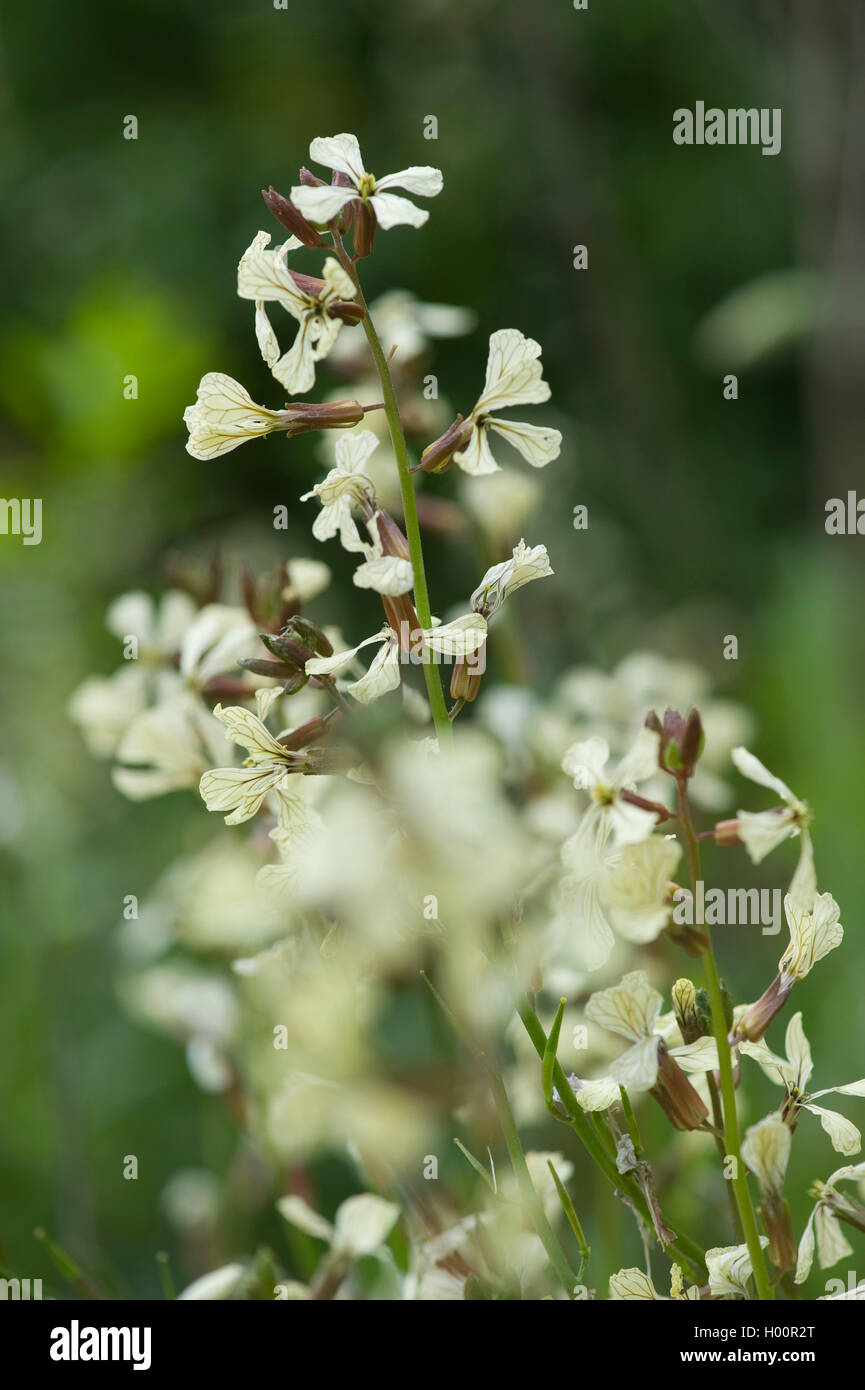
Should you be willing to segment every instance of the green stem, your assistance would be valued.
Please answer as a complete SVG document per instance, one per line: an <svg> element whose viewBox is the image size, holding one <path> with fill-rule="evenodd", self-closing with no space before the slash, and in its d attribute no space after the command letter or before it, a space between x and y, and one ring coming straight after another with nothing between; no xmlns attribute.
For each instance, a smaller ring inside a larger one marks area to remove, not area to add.
<svg viewBox="0 0 865 1390"><path fill-rule="evenodd" d="M706 944L703 955L714 1032L717 1044L724 1119L724 1145L727 1157L734 1159L731 1182L742 1228L751 1259L758 1298L762 1301L773 1301L774 1292L770 1284L744 1165L740 1152L740 1140L732 1057L723 998L710 931L705 922L694 922L705 931ZM677 778L679 814L689 865L692 890L696 903L697 885L701 878L699 845L691 818L686 779Z"/></svg>
<svg viewBox="0 0 865 1390"><path fill-rule="evenodd" d="M588 1118L579 1105L560 1063L556 1062L553 1071L553 1080L559 1097L569 1116L569 1123L594 1161L617 1190L625 1193L647 1227L652 1228L652 1218L644 1196L637 1185L629 1175L619 1173L614 1159L602 1144ZM697 1244L679 1232L675 1241L663 1246L668 1255L680 1264L687 1275L700 1285L706 1282L706 1270L703 1252ZM518 1013L539 1057L543 1059L547 1044L547 1035L528 999L517 1001Z"/></svg>
<svg viewBox="0 0 865 1390"><path fill-rule="evenodd" d="M357 288L357 303L364 309L363 326L381 383L384 406L393 449L397 464L406 532L413 571L415 608L422 628L428 631L433 625L425 570L421 535L414 489L404 431L388 362L371 318L355 265L348 256L338 235L334 232L334 244L341 263ZM437 664L425 660L423 667L430 706L438 738L443 742L451 740L452 732Z"/></svg>

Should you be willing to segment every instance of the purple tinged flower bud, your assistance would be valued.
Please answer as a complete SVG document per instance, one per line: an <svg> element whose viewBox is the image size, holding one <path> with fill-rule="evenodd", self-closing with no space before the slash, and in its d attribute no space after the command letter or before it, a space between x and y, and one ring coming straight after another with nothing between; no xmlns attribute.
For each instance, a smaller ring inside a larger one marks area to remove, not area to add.
<svg viewBox="0 0 865 1390"><path fill-rule="evenodd" d="M364 201L357 200L350 205L353 219L353 243L355 255L358 259L368 257L374 248L375 236L377 223L374 210L370 204Z"/></svg>
<svg viewBox="0 0 865 1390"><path fill-rule="evenodd" d="M269 210L283 227L308 247L317 248L324 246L325 242L318 232L289 200L275 190L271 185L268 190L262 190L262 196Z"/></svg>
<svg viewBox="0 0 865 1390"><path fill-rule="evenodd" d="M708 1109L682 1069L667 1050L664 1044L660 1042L658 1050L658 1082L651 1092L677 1130L686 1131L700 1128L708 1118Z"/></svg>
<svg viewBox="0 0 865 1390"><path fill-rule="evenodd" d="M468 439L472 427L470 422L465 422L463 416L459 414L447 431L423 451L421 458L420 469L424 471L439 473L446 471L451 465L454 453L458 451Z"/></svg>

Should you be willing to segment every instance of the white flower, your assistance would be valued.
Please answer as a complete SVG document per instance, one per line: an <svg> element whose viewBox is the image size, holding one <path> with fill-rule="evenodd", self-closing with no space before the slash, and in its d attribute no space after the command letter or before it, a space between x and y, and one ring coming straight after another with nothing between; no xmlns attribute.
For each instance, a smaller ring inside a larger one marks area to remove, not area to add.
<svg viewBox="0 0 865 1390"><path fill-rule="evenodd" d="M714 1297L739 1296L748 1297L748 1280L754 1271L747 1243L736 1246L712 1248L706 1252L706 1260L709 1276L709 1291ZM768 1237L760 1236L760 1245L763 1249L769 1244Z"/></svg>
<svg viewBox="0 0 865 1390"><path fill-rule="evenodd" d="M350 665L362 648L375 643L381 644L381 649L365 675L347 686L347 690L360 702L366 704L397 688L400 683L401 650L399 638L388 623L375 634L365 639L355 647L328 657L312 657L305 664L307 675L334 676ZM486 641L487 629L486 622L482 615L471 613L450 622L408 634L413 656L422 661L428 654L434 661L435 655L466 658L478 653Z"/></svg>
<svg viewBox="0 0 865 1390"><path fill-rule="evenodd" d="M632 1041L633 1045L611 1065L609 1073L611 1079L630 1090L647 1091L655 1085L658 1077L658 1053L665 1036L657 1029L663 996L649 984L645 971L636 971L625 975L619 984L591 995L585 1007L585 1016L605 1029ZM669 1054L685 1072L704 1072L717 1067L717 1050L714 1038L704 1037L693 1043L668 1049Z"/></svg>
<svg viewBox="0 0 865 1390"><path fill-rule="evenodd" d="M309 1234L328 1243L335 1255L356 1259L376 1253L383 1246L400 1215L400 1207L373 1194L364 1193L349 1198L340 1205L333 1224L322 1217L300 1196L289 1196L278 1199L277 1208L284 1219Z"/></svg>
<svg viewBox="0 0 865 1390"><path fill-rule="evenodd" d="M373 484L364 470L367 461L379 444L375 435L369 430L341 435L336 444L336 466L310 491L300 497L301 502L315 497L320 501L322 509L313 524L312 533L317 540L323 541L338 535L343 546L349 552L364 553L366 546L358 531L353 515L354 509L372 509L375 504Z"/></svg>
<svg viewBox="0 0 865 1390"><path fill-rule="evenodd" d="M187 691L170 693L164 700L142 712L130 723L117 748L118 765L113 770L112 779L118 790L132 800L144 800L173 790L195 786L207 766L224 754L225 745L222 733L209 711Z"/></svg>
<svg viewBox="0 0 865 1390"><path fill-rule="evenodd" d="M865 1096L865 1079L844 1085L808 1092L806 1088L813 1069L810 1045L803 1029L801 1012L797 1012L791 1019L787 1027L785 1041L786 1058L781 1058L772 1052L764 1041L741 1044L741 1051L757 1060L769 1079L783 1086L788 1097L783 1110L794 1124L800 1110L804 1109L818 1116L836 1151L847 1156L859 1153L861 1146L861 1135L858 1129L842 1115L816 1105L812 1102L828 1094Z"/></svg>
<svg viewBox="0 0 865 1390"><path fill-rule="evenodd" d="M780 1195L783 1189L790 1152L792 1136L789 1128L779 1114L772 1113L747 1130L741 1146L741 1154L745 1163L757 1179L761 1191Z"/></svg>
<svg viewBox="0 0 865 1390"><path fill-rule="evenodd" d="M282 788L275 793L277 809L277 826L269 833L279 852L279 863L266 865L259 871L256 881L261 886L287 896L293 893L304 858L315 836L322 828L322 817L309 803L309 799L323 779L319 777L297 778L298 789L294 793Z"/></svg>
<svg viewBox="0 0 865 1390"><path fill-rule="evenodd" d="M810 1272L816 1248L820 1268L825 1270L853 1252L833 1207L844 1207L845 1199L835 1190L838 1183L842 1181L862 1179L865 1175L865 1162L857 1165L846 1165L833 1172L825 1183L816 1183L817 1199L799 1244L795 1283L800 1284L806 1280Z"/></svg>
<svg viewBox="0 0 865 1390"><path fill-rule="evenodd" d="M637 1267L631 1267L620 1270L609 1278L610 1300L645 1301L666 1301L664 1296L658 1293L650 1277ZM699 1301L699 1287L691 1284L685 1291L680 1265L674 1264L671 1268L671 1299L685 1301Z"/></svg>
<svg viewBox="0 0 865 1390"><path fill-rule="evenodd" d="M237 1288L244 1273L244 1266L239 1263L231 1263L202 1276L189 1285L177 1296L178 1300L221 1301L229 1299Z"/></svg>
<svg viewBox="0 0 865 1390"><path fill-rule="evenodd" d="M379 520L380 512L374 512L367 520L367 529L373 537L373 543L362 548L367 559L354 571L353 582L357 587L372 590L384 596L397 597L410 593L414 586L414 571L410 559L396 554L386 554L380 533Z"/></svg>
<svg viewBox="0 0 865 1390"><path fill-rule="evenodd" d="M740 746L732 750L732 760L741 774L755 783L775 792L785 805L781 807L757 813L738 810L739 835L752 861L758 864L778 845L790 837L801 837L800 859L789 890L794 901L806 909L810 908L816 895L817 885L813 857L813 849L808 828L813 817L808 804L798 799L784 782L773 774L747 749Z"/></svg>
<svg viewBox="0 0 865 1390"><path fill-rule="evenodd" d="M560 451L561 435L557 430L496 417L489 412L515 406L543 403L549 399L550 387L542 378L541 349L539 344L515 329L503 329L491 334L484 389L470 416L471 429L466 443L454 453L454 461L471 476L494 473L500 470L490 448L487 436L491 430L502 436L534 467L543 467L557 457Z"/></svg>
<svg viewBox="0 0 865 1390"><path fill-rule="evenodd" d="M307 602L327 589L331 580L331 570L323 561L302 557L296 557L287 561L288 586L283 593L284 598L302 602Z"/></svg>
<svg viewBox="0 0 865 1390"><path fill-rule="evenodd" d="M242 385L224 373L213 372L205 375L199 384L196 403L186 408L183 418L189 432L186 450L195 458L206 461L235 449L251 438L291 428L291 412L284 410L276 411L257 405Z"/></svg>
<svg viewBox="0 0 865 1390"><path fill-rule="evenodd" d="M240 706L225 708L218 704L212 714L226 726L228 738L246 749L250 755L243 767L218 767L205 772L200 779L199 790L208 810L226 812L225 823L231 825L242 823L255 815L269 793L287 786L289 777L295 772L303 759L273 738L260 719Z"/></svg>
<svg viewBox="0 0 865 1390"><path fill-rule="evenodd" d="M413 166L382 178L377 178L365 170L357 138L352 134L344 133L331 137L318 137L310 143L310 159L344 175L351 181L350 186L297 186L292 188L291 200L306 219L320 225L330 222L347 203L359 198L373 210L377 223L386 230L398 225L422 226L428 219L429 213L420 209L408 199L394 194L390 189L399 188L417 196L432 197L441 192L444 178L439 170L428 166Z"/></svg>
<svg viewBox="0 0 865 1390"><path fill-rule="evenodd" d="M323 288L314 285L301 287L285 265L285 255L290 243L277 250L266 249L271 237L261 231L241 259L238 266L237 292L241 298L254 300L256 305L256 334L263 357L274 377L291 396L308 391L315 383L315 363L327 356L339 334L343 322L330 311L337 302L354 300L357 290L350 277L334 257L326 258L323 270ZM281 357L278 343L264 307L264 303L277 301L300 325L293 346Z"/></svg>
<svg viewBox="0 0 865 1390"><path fill-rule="evenodd" d="M613 852L599 846L593 837L579 831L564 844L561 857L569 871L560 882L557 897L557 915L552 930L563 954L573 956L579 968L594 971L606 962L615 944L614 931L631 943L642 944L656 939L670 919L669 882L681 856L681 847L673 837L655 836Z"/></svg>
<svg viewBox="0 0 865 1390"><path fill-rule="evenodd" d="M553 574L546 548L542 544L529 549L522 538L513 550L511 558L488 569L479 585L470 597L470 604L473 610L482 613L489 620L498 610L509 595L533 580Z"/></svg>
<svg viewBox="0 0 865 1390"><path fill-rule="evenodd" d="M810 911L798 906L789 894L785 899L784 906L790 933L790 942L779 963L779 972L789 981L799 981L806 977L815 963L823 958L840 944L843 937L843 928L839 922L840 910L838 904L829 892L816 896Z"/></svg>
<svg viewBox="0 0 865 1390"><path fill-rule="evenodd" d="M608 772L606 766L610 757L610 747L605 739L595 736L571 746L564 755L561 768L573 778L574 787L589 792L592 803L577 834L592 835L600 846L611 835L617 845L637 842L648 837L656 821L655 812L632 804L623 798L623 792L632 792L637 784L650 778L657 770L659 735L650 729L642 728L631 748L614 771Z"/></svg>

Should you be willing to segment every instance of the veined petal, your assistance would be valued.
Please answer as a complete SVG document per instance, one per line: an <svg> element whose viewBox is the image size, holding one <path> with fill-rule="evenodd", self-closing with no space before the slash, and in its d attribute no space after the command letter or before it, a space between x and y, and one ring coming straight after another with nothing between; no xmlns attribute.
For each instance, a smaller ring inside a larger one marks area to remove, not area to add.
<svg viewBox="0 0 865 1390"><path fill-rule="evenodd" d="M295 319L300 319L308 305L308 297L301 292L286 267L280 252L262 250L255 253L246 253L238 265L237 292L241 298L257 301L278 301Z"/></svg>
<svg viewBox="0 0 865 1390"><path fill-rule="evenodd" d="M719 1065L716 1040L712 1037L707 1035L692 1043L670 1049L670 1055L674 1057L676 1061L683 1071L690 1074L699 1073L718 1069Z"/></svg>
<svg viewBox="0 0 865 1390"><path fill-rule="evenodd" d="M810 1046L802 1025L802 1014L800 1010L790 1020L786 1029L785 1048L797 1090L804 1091L813 1070L813 1064Z"/></svg>
<svg viewBox="0 0 865 1390"><path fill-rule="evenodd" d="M328 298L343 300L352 300L356 297L357 289L347 272L335 257L329 256L325 261L322 275L327 287L326 293Z"/></svg>
<svg viewBox="0 0 865 1390"><path fill-rule="evenodd" d="M611 1064L610 1075L629 1091L638 1092L648 1091L656 1084L658 1072L658 1050L661 1039L655 1036L643 1037Z"/></svg>
<svg viewBox="0 0 865 1390"><path fill-rule="evenodd" d="M586 1016L603 1028L634 1041L651 1036L662 1005L662 996L649 984L647 975L642 971L635 971L625 975L619 984L593 994L588 1001L585 1010Z"/></svg>
<svg viewBox="0 0 865 1390"><path fill-rule="evenodd" d="M610 1076L583 1081L575 1091L576 1098L581 1108L588 1112L593 1112L606 1110L621 1102L619 1083Z"/></svg>
<svg viewBox="0 0 865 1390"><path fill-rule="evenodd" d="M388 641L392 631L386 623L380 631L364 640L355 647L328 657L313 657L306 662L305 669L307 675L334 675L346 668L356 657L359 651L368 645Z"/></svg>
<svg viewBox="0 0 865 1390"><path fill-rule="evenodd" d="M316 319L306 318L300 323L292 346L271 369L274 377L286 390L289 395L298 395L308 391L315 385L315 343L318 335Z"/></svg>
<svg viewBox="0 0 865 1390"><path fill-rule="evenodd" d="M255 761L276 760L285 763L290 761L292 756L269 732L259 718L241 706L224 707L220 703L214 707L213 715L226 726L227 736L231 741L245 748Z"/></svg>
<svg viewBox="0 0 865 1390"><path fill-rule="evenodd" d="M471 476L484 476L500 471L489 445L486 426L477 424L473 427L466 446L461 450L454 453L454 460L463 471Z"/></svg>
<svg viewBox="0 0 865 1390"><path fill-rule="evenodd" d="M410 561L394 556L375 556L363 563L354 571L353 582L359 588L371 589L380 594L390 596L400 596L410 592L414 583L413 569Z"/></svg>
<svg viewBox="0 0 865 1390"><path fill-rule="evenodd" d="M429 212L418 207L408 199L389 192L375 192L369 200L375 212L377 222L384 231L398 225L407 225L417 228L425 224L429 217Z"/></svg>
<svg viewBox="0 0 865 1390"><path fill-rule="evenodd" d="M807 1102L803 1108L819 1117L822 1127L829 1136L834 1149L847 1157L861 1152L861 1134L857 1127L845 1117L837 1112L820 1107Z"/></svg>
<svg viewBox="0 0 865 1390"><path fill-rule="evenodd" d="M519 452L532 467L542 468L559 456L562 437L561 432L555 429L491 416L486 416L485 425L500 435Z"/></svg>
<svg viewBox="0 0 865 1390"><path fill-rule="evenodd" d="M400 188L416 196L430 197L437 196L443 189L443 175L439 169L429 166L411 166L405 169L376 180L376 192L395 187Z"/></svg>
<svg viewBox="0 0 865 1390"><path fill-rule="evenodd" d="M655 1288L650 1278L637 1267L631 1267L619 1271L609 1278L609 1291L611 1300L648 1301L660 1301L661 1297Z"/></svg>
<svg viewBox="0 0 865 1390"><path fill-rule="evenodd" d="M392 634L379 651L364 676L346 687L359 703L368 704L400 686L400 651L398 643Z"/></svg>
<svg viewBox="0 0 865 1390"><path fill-rule="evenodd" d="M358 184L365 171L357 137L350 133L341 133L331 137L316 137L310 142L309 152L310 160L347 175Z"/></svg>
<svg viewBox="0 0 865 1390"><path fill-rule="evenodd" d="M255 306L254 328L257 343L263 360L268 367L272 368L279 359L281 352L277 338L262 300L257 300Z"/></svg>
<svg viewBox="0 0 865 1390"><path fill-rule="evenodd" d="M814 1216L814 1222L819 1265L821 1269L829 1268L845 1257L853 1254L852 1248L845 1236L840 1222L830 1209L818 1203Z"/></svg>
<svg viewBox="0 0 865 1390"><path fill-rule="evenodd" d="M423 631L424 645L435 652L452 656L469 656L480 650L486 642L487 634L487 623L481 614L470 613L461 616L451 622Z"/></svg>
<svg viewBox="0 0 865 1390"><path fill-rule="evenodd" d="M489 352L484 389L473 411L475 418L497 408L505 408L522 404L540 404L550 398L550 388L542 378L541 347L535 340L526 337L517 329L503 329L492 333L489 342Z"/></svg>
<svg viewBox="0 0 865 1390"><path fill-rule="evenodd" d="M816 1242L814 1228L816 1209L811 1213L798 1245L798 1255L794 1281L797 1285L803 1283L810 1273L813 1262Z"/></svg>
<svg viewBox="0 0 865 1390"><path fill-rule="evenodd" d="M202 460L207 460L235 449L249 438L266 434L280 427L284 421L282 412L269 410L256 404L240 383L223 373L207 373L199 384L196 403L185 410L183 417L189 431L187 450L192 456Z"/></svg>
<svg viewBox="0 0 865 1390"><path fill-rule="evenodd" d="M249 819L257 813L266 795L281 784L289 774L285 765L267 764L244 768L221 768L209 770L202 775L199 786L200 794L209 811L230 812L225 818L226 825L239 824Z"/></svg>
<svg viewBox="0 0 865 1390"><path fill-rule="evenodd" d="M361 473L368 459L378 446L379 440L371 430L360 430L342 433L337 440L335 448L335 457L339 468L346 472Z"/></svg>
<svg viewBox="0 0 865 1390"><path fill-rule="evenodd" d="M305 218L316 224L324 224L333 220L347 203L357 198L357 188L326 185L320 186L311 186L302 185L291 188L291 200Z"/></svg>

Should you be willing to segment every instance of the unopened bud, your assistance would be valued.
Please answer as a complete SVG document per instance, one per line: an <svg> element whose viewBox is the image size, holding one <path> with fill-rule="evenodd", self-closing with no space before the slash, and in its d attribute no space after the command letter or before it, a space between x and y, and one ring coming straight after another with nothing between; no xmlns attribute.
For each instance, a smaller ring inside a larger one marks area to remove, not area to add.
<svg viewBox="0 0 865 1390"><path fill-rule="evenodd" d="M462 416L458 415L447 431L423 451L420 464L420 470L437 473L444 472L451 464L454 455L468 439L472 427L470 422L465 422Z"/></svg>
<svg viewBox="0 0 865 1390"><path fill-rule="evenodd" d="M324 246L325 242L319 233L290 201L270 186L268 190L262 190L262 197L269 210L283 227L308 247L315 248Z"/></svg>
<svg viewBox="0 0 865 1390"><path fill-rule="evenodd" d="M708 1109L682 1069L661 1042L658 1048L658 1075L657 1082L651 1093L661 1106L675 1128L682 1131L698 1129L708 1120Z"/></svg>
<svg viewBox="0 0 865 1390"><path fill-rule="evenodd" d="M453 699L462 700L468 703L475 700L479 691L483 672L477 670L476 666L469 665L462 657L455 662L453 669L450 686L450 694Z"/></svg>
<svg viewBox="0 0 865 1390"><path fill-rule="evenodd" d="M376 220L374 211L371 205L365 201L357 200L352 204L353 226L353 244L355 256L360 259L370 255L374 247L376 227Z"/></svg>
<svg viewBox="0 0 865 1390"><path fill-rule="evenodd" d="M411 559L409 544L401 529L390 514L380 508L371 519L371 528L377 531L384 555L407 560Z"/></svg>
<svg viewBox="0 0 865 1390"><path fill-rule="evenodd" d="M339 726L343 719L341 711L335 709L330 711L327 715L313 718L278 740L283 746L290 750L297 750L302 749L322 738Z"/></svg>
<svg viewBox="0 0 865 1390"><path fill-rule="evenodd" d="M680 978L673 986L672 997L677 1020L684 1042L689 1044L708 1034L711 1030L708 1018L700 1004L698 993L692 981L687 978Z"/></svg>
<svg viewBox="0 0 865 1390"><path fill-rule="evenodd" d="M740 821L736 818L718 822L715 826L713 831L715 843L722 846L733 846L741 843L740 836Z"/></svg>

